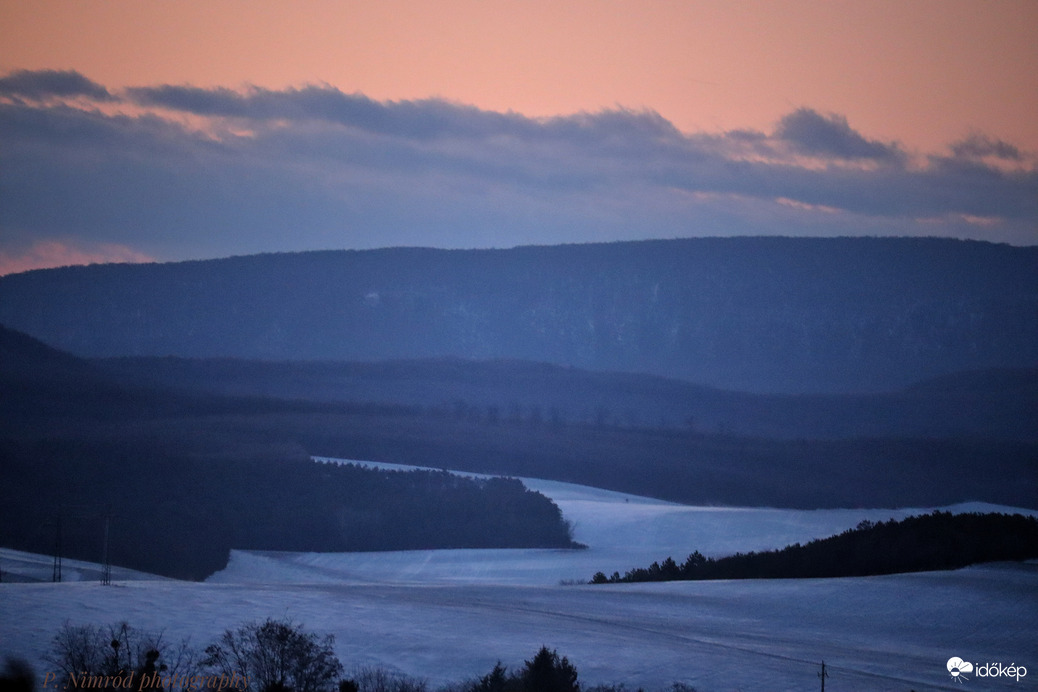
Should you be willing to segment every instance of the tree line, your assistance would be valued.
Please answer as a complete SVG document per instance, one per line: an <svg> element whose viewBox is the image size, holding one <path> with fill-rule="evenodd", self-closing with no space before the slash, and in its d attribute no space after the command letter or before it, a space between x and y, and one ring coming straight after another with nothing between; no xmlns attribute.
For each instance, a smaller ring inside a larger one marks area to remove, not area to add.
<svg viewBox="0 0 1038 692"><path fill-rule="evenodd" d="M937 511L929 514L882 522L862 521L854 528L831 537L790 545L778 550L742 553L715 559L694 551L680 565L671 557L644 568L634 568L621 575L616 571L610 576L598 571L590 580L594 584L683 580L788 578L827 578L955 569L978 563L998 561L1017 561L1038 558L1038 518L1018 514L980 513L956 514Z"/></svg>
<svg viewBox="0 0 1038 692"><path fill-rule="evenodd" d="M395 672L383 666L358 667L347 671L335 653L334 635L321 636L290 620L269 618L226 630L199 652L184 639L174 643L160 634L140 630L124 622L103 626L66 624L55 635L45 661L54 668L43 676L42 687L103 692L332 692L430 692L426 680ZM533 657L511 671L499 661L487 674L439 687L437 692L582 692L576 665L543 644ZM0 675L0 690L12 692L33 692L39 685L34 671L24 661L9 659ZM585 692L623 692L624 685L598 685L584 688ZM695 692L693 688L676 682L668 692Z"/></svg>
<svg viewBox="0 0 1038 692"><path fill-rule="evenodd" d="M105 517L110 518L109 557L111 564L177 578L201 579L224 567L231 549L331 552L452 548L577 547L558 507L545 496L527 489L519 480L504 478L477 479L436 471L383 471L358 466L315 462L297 447L261 443L234 445L204 443L192 450L167 439L142 439L131 435L119 440L74 437L29 441L0 440L0 478L7 492L0 508L0 544L22 550L101 562Z"/></svg>

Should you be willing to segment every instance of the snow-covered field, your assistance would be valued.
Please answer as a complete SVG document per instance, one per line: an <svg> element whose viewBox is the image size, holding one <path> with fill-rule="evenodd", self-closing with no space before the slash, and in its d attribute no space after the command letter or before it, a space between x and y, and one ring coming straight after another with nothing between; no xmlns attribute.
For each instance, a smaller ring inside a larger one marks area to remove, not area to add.
<svg viewBox="0 0 1038 692"><path fill-rule="evenodd" d="M865 519L880 520L929 510L785 510L690 507L568 484L526 479L527 484L553 498L576 527L576 539L590 546L586 551L468 550L351 554L233 553L227 568L202 584L140 579L127 572L113 572L116 583L108 588L88 580L90 566L77 567L84 580L71 583L0 583L0 654L23 656L45 671L41 657L61 624L128 622L203 646L225 628L265 617L288 617L317 632L335 634L337 653L347 667L379 664L438 684L486 674L497 660L518 667L544 643L575 663L584 684L611 683L653 689L684 681L701 691L818 689L818 666L824 659L829 671L827 690L1037 689L1038 675L1038 565L985 565L957 571L834 580L735 581L596 586L559 584L560 580L588 579L595 571L622 571L670 556L679 561L695 548L708 555L775 547L837 533ZM1028 667L1029 675L1021 680L973 678L963 684L950 677L944 665L954 655L975 663L997 662ZM49 576L49 560L2 550L0 566L6 574L20 564ZM962 505L952 511L1011 511L988 505Z"/></svg>
<svg viewBox="0 0 1038 692"><path fill-rule="evenodd" d="M598 570L610 575L671 557L680 563L695 550L714 558L740 551L764 550L830 536L857 525L862 520L880 521L933 511L925 508L794 511L762 508L694 507L567 483L523 477L524 485L551 498L575 526L574 539L588 546L588 550L449 550L366 553L271 553L234 551L226 569L208 579L213 583L272 582L359 582L421 584L474 584L554 585L564 581L588 581ZM1014 512L1023 511L979 502L943 508L954 512ZM382 463L353 461L371 467L404 471L417 467Z"/></svg>
<svg viewBox="0 0 1038 692"><path fill-rule="evenodd" d="M51 581L54 575L54 561L52 556L47 556L4 548L0 548L0 570L3 576L3 581L14 582L30 582ZM62 558L60 566L61 582L100 581L103 572L102 565L98 563L67 558ZM112 565L109 578L113 581L142 580L169 580L164 577Z"/></svg>

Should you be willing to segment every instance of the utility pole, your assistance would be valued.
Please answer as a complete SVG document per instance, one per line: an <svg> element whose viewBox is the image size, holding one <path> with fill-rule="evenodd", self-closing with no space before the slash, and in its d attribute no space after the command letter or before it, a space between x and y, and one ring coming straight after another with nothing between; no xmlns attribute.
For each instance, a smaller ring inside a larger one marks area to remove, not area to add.
<svg viewBox="0 0 1038 692"><path fill-rule="evenodd" d="M106 507L106 511L104 517L104 530L102 560L102 564L101 585L111 585L111 567L109 553L109 536L111 516L111 511L110 507Z"/></svg>
<svg viewBox="0 0 1038 692"><path fill-rule="evenodd" d="M826 669L826 665L823 659L821 666L821 671L817 674L821 681L821 692L825 692L825 680L829 675Z"/></svg>
<svg viewBox="0 0 1038 692"><path fill-rule="evenodd" d="M61 518L60 514L56 518L55 526L56 530L54 556L52 571L52 582L61 582L62 578L61 569L62 569L61 558Z"/></svg>

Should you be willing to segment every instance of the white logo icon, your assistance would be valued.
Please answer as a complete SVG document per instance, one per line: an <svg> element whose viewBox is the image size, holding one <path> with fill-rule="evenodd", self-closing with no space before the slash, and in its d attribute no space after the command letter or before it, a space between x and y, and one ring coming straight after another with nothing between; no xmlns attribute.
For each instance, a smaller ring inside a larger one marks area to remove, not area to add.
<svg viewBox="0 0 1038 692"><path fill-rule="evenodd" d="M947 663L947 668L952 678L959 682L967 678L962 674L967 673L971 673L975 670L972 663L965 661L958 657L951 657Z"/></svg>

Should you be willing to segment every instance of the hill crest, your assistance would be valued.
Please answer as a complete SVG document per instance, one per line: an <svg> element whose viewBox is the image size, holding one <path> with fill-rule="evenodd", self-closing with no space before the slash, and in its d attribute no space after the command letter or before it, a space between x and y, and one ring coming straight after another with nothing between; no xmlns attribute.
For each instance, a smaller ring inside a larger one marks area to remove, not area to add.
<svg viewBox="0 0 1038 692"><path fill-rule="evenodd" d="M390 249L279 254L166 264L71 267L0 277L0 321L77 355L97 357L154 355L355 361L448 357L539 361L588 369L654 374L726 389L774 393L887 391L956 371L1036 366L1038 355L1038 250L972 241L906 238L704 238L486 250Z"/></svg>

